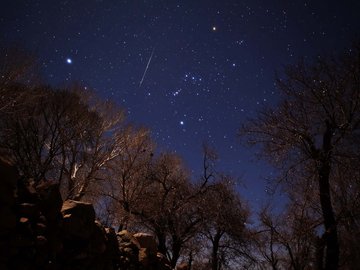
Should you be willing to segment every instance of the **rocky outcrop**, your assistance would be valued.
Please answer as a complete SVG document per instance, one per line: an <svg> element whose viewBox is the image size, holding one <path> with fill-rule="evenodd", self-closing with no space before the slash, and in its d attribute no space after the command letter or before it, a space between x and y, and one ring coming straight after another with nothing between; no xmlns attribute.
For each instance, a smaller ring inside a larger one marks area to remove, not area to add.
<svg viewBox="0 0 360 270"><path fill-rule="evenodd" d="M7 265L8 259L13 253L12 247L12 243L15 242L16 238L13 233L16 231L17 219L16 210L15 212L16 204L15 195L17 180L18 176L15 168L7 161L1 158L0 159L0 171L1 175L0 184L0 246L0 269L8 269Z"/></svg>
<svg viewBox="0 0 360 270"><path fill-rule="evenodd" d="M176 270L189 270L190 269L187 263L182 263L178 265L177 264Z"/></svg>
<svg viewBox="0 0 360 270"><path fill-rule="evenodd" d="M135 233L134 237L137 241L138 242L140 247L139 252L139 261L142 265L144 267L147 269L157 269L157 265L153 265L150 263L158 261L157 260L157 245L156 241L152 235L144 233Z"/></svg>
<svg viewBox="0 0 360 270"><path fill-rule="evenodd" d="M125 230L123 230L117 234L119 244L121 267L121 269L135 269L158 270L171 270L170 263L165 256L157 252L157 246L155 238L152 235L144 233L137 233L133 234Z"/></svg>
<svg viewBox="0 0 360 270"><path fill-rule="evenodd" d="M60 194L58 185L50 182L36 184L21 179L13 165L0 157L0 236L0 269L23 270L42 269L47 270L81 270L85 269L94 270L114 270L119 269L140 270L144 269L155 270L171 270L169 264L164 255L158 253L156 241L153 236L143 233L134 234L128 231L123 231L115 233L114 229L106 227L96 220L95 212L93 206L88 203L70 200L63 202Z"/></svg>

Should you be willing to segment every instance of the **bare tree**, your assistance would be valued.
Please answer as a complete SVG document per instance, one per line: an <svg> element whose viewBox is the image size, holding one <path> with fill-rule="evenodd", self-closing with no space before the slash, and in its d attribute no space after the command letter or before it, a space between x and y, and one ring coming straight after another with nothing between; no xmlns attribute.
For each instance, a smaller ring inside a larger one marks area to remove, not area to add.
<svg viewBox="0 0 360 270"><path fill-rule="evenodd" d="M125 124L125 119L123 111L113 104L108 102L97 101L94 105L90 100L88 103L83 104L83 109L79 110L80 104L70 109L74 111L71 127L64 129L68 131L64 134L61 154L61 158L57 159L58 165L61 169L60 180L63 184L67 185L67 190L65 196L70 199L80 200L86 195L94 195L98 196L103 185L106 186L105 181L107 177L107 171L109 163L124 151L124 141L128 135L126 130L129 128ZM87 94L74 92L83 99ZM62 128L66 127L63 123Z"/></svg>
<svg viewBox="0 0 360 270"><path fill-rule="evenodd" d="M247 252L246 248L248 241L248 234L246 226L249 216L249 209L241 200L239 195L235 190L233 180L230 176L218 175L215 183L203 195L201 200L204 214L204 224L201 232L210 244L210 259L211 269L216 270L223 269L223 267L235 264L236 260L241 258L245 261L251 259L251 255ZM238 268L240 266L236 264Z"/></svg>
<svg viewBox="0 0 360 270"><path fill-rule="evenodd" d="M40 93L35 87L40 85L41 80L36 56L32 53L19 46L5 46L0 40L0 114L8 114L22 109L22 105L26 103L33 103Z"/></svg>
<svg viewBox="0 0 360 270"><path fill-rule="evenodd" d="M104 190L103 194L113 200L115 205L117 220L116 226L119 227L119 230L124 229L128 226L133 214L133 211L139 211L144 200L143 196L146 189L152 184L149 178L150 176L150 169L155 149L155 145L150 136L149 130L144 128L137 128L129 126L122 135L122 145L120 154L109 163L108 169L109 186Z"/></svg>
<svg viewBox="0 0 360 270"><path fill-rule="evenodd" d="M74 117L70 115L69 108L70 105L76 97L62 91L54 91L47 87L41 87L38 91L42 93L35 103L24 103L21 111L15 111L11 114L3 116L1 120L1 146L10 150L16 159L16 163L25 178L32 179L36 182L46 179L53 171L55 158L60 155L63 141L62 133L66 126L73 126L68 123L73 121Z"/></svg>
<svg viewBox="0 0 360 270"><path fill-rule="evenodd" d="M338 223L334 209L334 204L332 191L335 191L336 181L335 172L341 169L340 164L346 160L358 159L358 153L349 147L349 143L356 138L360 128L360 91L359 87L360 75L360 46L356 46L337 59L332 58L328 59L319 57L313 65L308 65L302 62L285 70L285 78L276 81L283 96L280 103L275 109L264 109L257 118L244 125L240 132L241 135L246 137L249 143L262 145L262 154L283 170L285 180L297 179L297 174L300 170L302 179L306 173L308 179L313 179L317 185L319 192L318 202L320 206L323 224L323 238L326 249L324 269L338 269L339 261Z"/></svg>
<svg viewBox="0 0 360 270"><path fill-rule="evenodd" d="M92 102L89 94L84 92L82 86L76 85L68 89L54 89L49 87L41 86L30 90L40 94L30 102L19 103L20 110L13 110L9 113L4 109L0 124L1 128L0 137L0 146L11 151L16 160L16 163L25 179L32 179L35 183L50 179L59 182L64 198L79 200L102 185L95 185L105 179L105 169L109 162L121 153L126 129L125 120L123 111L108 102ZM13 89L11 85L7 89Z"/></svg>
<svg viewBox="0 0 360 270"><path fill-rule="evenodd" d="M147 135L136 140L132 138L126 155L114 160L114 165L115 179L110 197L117 201L122 208L128 215L126 219L132 218L136 220L146 229L154 234L158 241L158 248L160 252L167 255L174 268L184 249L189 250L187 244L196 236L199 231L199 227L203 225L204 215L200 206L200 201L204 188L206 184L200 183L195 185L190 182L190 176L181 159L176 155L172 153L161 153L154 155Z"/></svg>
<svg viewBox="0 0 360 270"><path fill-rule="evenodd" d="M317 220L314 220L307 205L310 202L302 201L298 204L297 202L289 204L285 211L276 214L269 206L263 208L259 215L260 226L257 231L257 247L260 255L269 266L273 269L291 269L296 270L315 269L318 238L316 234L319 224Z"/></svg>
<svg viewBox="0 0 360 270"><path fill-rule="evenodd" d="M146 189L143 195L144 203L141 208L141 219L157 237L159 244L159 251L167 254L170 260L172 267L175 267L185 243L191 239L197 231L197 227L201 222L201 216L199 215L198 208L195 202L197 198L194 194L194 187L191 185L188 173L179 157L173 154L163 153L153 161L149 179L153 184Z"/></svg>

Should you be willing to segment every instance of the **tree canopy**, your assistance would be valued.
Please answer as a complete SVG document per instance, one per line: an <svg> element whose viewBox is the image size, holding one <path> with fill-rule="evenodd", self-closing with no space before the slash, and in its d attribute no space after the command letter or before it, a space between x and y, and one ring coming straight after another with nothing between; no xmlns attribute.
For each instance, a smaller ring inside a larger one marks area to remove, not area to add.
<svg viewBox="0 0 360 270"><path fill-rule="evenodd" d="M277 85L281 92L281 100L276 107L263 109L255 119L251 120L241 128L240 133L250 144L259 144L262 148L261 154L281 170L283 183L292 195L296 185L310 185L317 193L317 204L322 225L320 247L324 254L320 257L318 265L322 269L338 269L340 264L343 264L340 247L343 213L338 206L337 199L346 197L349 192L355 195L352 199L353 206L359 204L359 189L353 188L359 184L358 170L355 164L359 162L360 102L360 48L358 44L338 57L319 57L311 64L301 61L297 64L286 68L284 76L277 78ZM352 208L350 212L355 211L349 204L344 203ZM307 194L303 194L304 201Z"/></svg>

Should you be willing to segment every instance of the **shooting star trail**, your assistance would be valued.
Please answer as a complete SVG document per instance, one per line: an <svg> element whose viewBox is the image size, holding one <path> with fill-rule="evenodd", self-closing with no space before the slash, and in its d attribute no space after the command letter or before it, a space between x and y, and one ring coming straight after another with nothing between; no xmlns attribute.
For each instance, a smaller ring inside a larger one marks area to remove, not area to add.
<svg viewBox="0 0 360 270"><path fill-rule="evenodd" d="M151 61L155 50L155 47L154 47L151 54L145 69L143 75L139 84L139 88L140 88L143 82L145 77Z"/></svg>

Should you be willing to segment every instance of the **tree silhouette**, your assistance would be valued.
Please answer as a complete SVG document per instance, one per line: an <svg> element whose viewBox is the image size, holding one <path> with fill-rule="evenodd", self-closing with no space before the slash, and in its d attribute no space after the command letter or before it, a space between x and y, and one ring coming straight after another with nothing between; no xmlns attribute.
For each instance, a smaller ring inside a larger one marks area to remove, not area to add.
<svg viewBox="0 0 360 270"><path fill-rule="evenodd" d="M241 200L239 194L235 191L234 181L231 177L223 175L219 175L217 180L203 196L202 204L205 221L201 233L209 243L211 248L210 263L212 270L217 270L222 269L228 265L234 264L234 258L240 259L242 258L249 259L249 254L246 254L246 245L249 240L249 235L247 231L246 225L249 215L249 210Z"/></svg>
<svg viewBox="0 0 360 270"><path fill-rule="evenodd" d="M356 45L339 58L328 58L318 57L314 64L308 65L303 61L286 69L284 78L279 78L276 83L281 91L281 101L277 107L262 110L256 118L250 121L241 128L240 135L245 137L250 144L258 144L262 146L262 154L283 171L283 181L295 181L301 179L313 179L317 186L319 196L318 201L321 209L322 219L324 225L322 238L326 253L322 268L327 270L338 269L339 258L338 222L334 209L333 193L337 184L336 172L342 170L342 164L359 158L358 147L349 147L358 135L360 128L360 46Z"/></svg>

